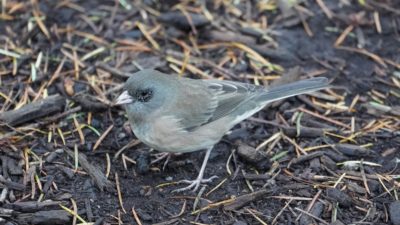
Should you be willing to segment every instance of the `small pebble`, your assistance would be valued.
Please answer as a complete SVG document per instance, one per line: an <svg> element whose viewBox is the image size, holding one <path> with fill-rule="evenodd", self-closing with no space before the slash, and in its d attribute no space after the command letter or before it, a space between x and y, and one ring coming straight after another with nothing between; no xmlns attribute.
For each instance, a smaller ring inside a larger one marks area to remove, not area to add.
<svg viewBox="0 0 400 225"><path fill-rule="evenodd" d="M258 151L256 151L256 149L250 146L244 144L240 144L238 147L238 155L243 159L251 163L257 163L261 161L267 159Z"/></svg>
<svg viewBox="0 0 400 225"><path fill-rule="evenodd" d="M376 192L380 192L380 188L381 186L379 182L375 180L369 180L367 181L368 185L369 188L372 193Z"/></svg>
<svg viewBox="0 0 400 225"><path fill-rule="evenodd" d="M389 210L390 218L391 222L395 225L400 225L400 201L393 201L389 206Z"/></svg>
<svg viewBox="0 0 400 225"><path fill-rule="evenodd" d="M143 174L148 172L150 167L150 155L147 150L146 152L141 152L141 153L136 160L137 165L136 163L138 173Z"/></svg>
<svg viewBox="0 0 400 225"><path fill-rule="evenodd" d="M321 169L321 165L320 160L319 158L315 158L311 160L310 161L310 168L315 172L319 172Z"/></svg>
<svg viewBox="0 0 400 225"><path fill-rule="evenodd" d="M45 161L50 163L54 161L58 156L59 155L55 152L51 152L46 158Z"/></svg>
<svg viewBox="0 0 400 225"><path fill-rule="evenodd" d="M118 135L118 139L122 139L126 137L127 136L126 133L122 132L121 131Z"/></svg>
<svg viewBox="0 0 400 225"><path fill-rule="evenodd" d="M53 152L55 152L59 154L63 154L64 152L64 150L62 149L57 149Z"/></svg>

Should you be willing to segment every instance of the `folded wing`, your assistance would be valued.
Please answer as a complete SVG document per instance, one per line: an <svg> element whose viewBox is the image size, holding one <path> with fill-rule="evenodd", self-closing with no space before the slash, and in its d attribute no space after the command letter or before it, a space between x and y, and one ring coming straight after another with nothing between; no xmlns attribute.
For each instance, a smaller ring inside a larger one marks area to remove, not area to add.
<svg viewBox="0 0 400 225"><path fill-rule="evenodd" d="M311 79L303 80L284 85L273 87L269 89L262 86L258 86L250 84L230 81L214 80L196 80L182 79L185 88L182 93L187 93L178 97L174 107L183 107L187 110L174 110L177 114L175 115L179 120L183 130L190 131L194 130L201 126L205 125L226 116L231 116L233 125L249 117L264 107L269 103L278 100L297 95L316 91L330 86L327 78L313 78Z"/></svg>

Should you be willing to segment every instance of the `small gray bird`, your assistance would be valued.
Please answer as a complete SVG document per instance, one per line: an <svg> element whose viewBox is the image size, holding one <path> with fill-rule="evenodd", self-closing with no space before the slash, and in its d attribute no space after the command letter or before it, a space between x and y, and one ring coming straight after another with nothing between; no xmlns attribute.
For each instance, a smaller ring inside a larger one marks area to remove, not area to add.
<svg viewBox="0 0 400 225"><path fill-rule="evenodd" d="M197 190L201 183L211 182L216 176L207 179L203 179L205 168L211 151L216 143L234 126L264 108L268 103L289 97L315 91L329 87L328 78L313 78L271 88L244 83L222 80L209 80L182 78L177 76L169 75L150 69L146 69L133 74L126 82L123 93L116 100L117 105L125 104L129 121L136 137L149 146L159 151L174 153L180 153L191 152L206 149L206 154L197 179L180 181L191 185L175 191Z"/></svg>

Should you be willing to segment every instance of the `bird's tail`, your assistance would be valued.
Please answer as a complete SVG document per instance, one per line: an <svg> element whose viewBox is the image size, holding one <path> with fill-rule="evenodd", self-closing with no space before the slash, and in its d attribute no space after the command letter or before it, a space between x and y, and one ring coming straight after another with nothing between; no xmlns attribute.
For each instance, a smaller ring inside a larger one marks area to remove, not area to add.
<svg viewBox="0 0 400 225"><path fill-rule="evenodd" d="M331 87L328 79L324 77L320 77L318 78L312 78L278 86L277 87L267 88L265 94L263 94L258 98L260 102L270 102L275 101L294 96L311 92Z"/></svg>

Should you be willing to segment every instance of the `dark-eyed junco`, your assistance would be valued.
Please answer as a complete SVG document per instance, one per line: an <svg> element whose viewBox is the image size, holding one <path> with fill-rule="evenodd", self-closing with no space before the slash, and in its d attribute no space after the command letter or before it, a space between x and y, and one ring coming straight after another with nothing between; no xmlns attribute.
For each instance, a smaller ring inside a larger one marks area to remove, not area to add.
<svg viewBox="0 0 400 225"><path fill-rule="evenodd" d="M123 93L116 99L116 104L125 104L128 117L133 131L137 138L149 146L159 151L177 153L191 152L206 149L207 151L197 179L180 181L191 185L175 191L197 190L200 184L212 181L216 176L207 179L203 179L205 168L211 151L216 143L234 126L243 120L248 118L266 106L270 102L301 94L315 91L329 87L328 78L314 78L270 88L244 83L222 80L206 80L183 78L177 76L165 74L155 70L147 69L133 74L127 81Z"/></svg>

